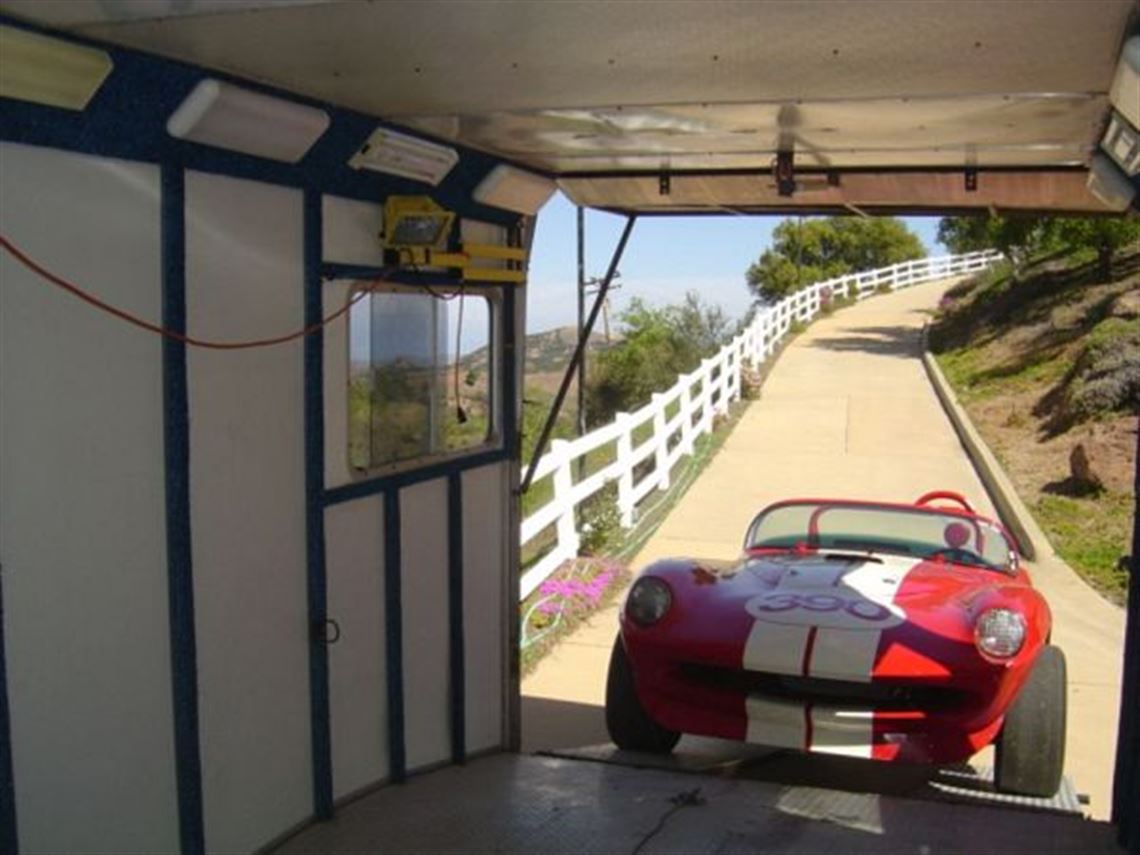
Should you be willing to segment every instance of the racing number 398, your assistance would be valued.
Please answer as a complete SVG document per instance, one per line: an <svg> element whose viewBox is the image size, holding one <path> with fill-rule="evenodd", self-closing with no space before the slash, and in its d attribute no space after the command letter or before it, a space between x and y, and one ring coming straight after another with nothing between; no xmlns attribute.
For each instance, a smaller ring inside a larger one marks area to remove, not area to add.
<svg viewBox="0 0 1140 855"><path fill-rule="evenodd" d="M890 610L883 605L863 599L851 599L829 594L813 594L777 593L758 598L749 603L750 610L765 612L781 612L798 609L815 612L845 612L853 617L868 621L883 621L891 616Z"/></svg>

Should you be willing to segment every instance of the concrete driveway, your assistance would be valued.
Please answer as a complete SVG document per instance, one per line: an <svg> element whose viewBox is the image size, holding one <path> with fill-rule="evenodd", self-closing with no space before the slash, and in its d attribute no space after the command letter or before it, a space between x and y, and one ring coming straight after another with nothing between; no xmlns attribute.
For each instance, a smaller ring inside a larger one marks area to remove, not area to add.
<svg viewBox="0 0 1140 855"><path fill-rule="evenodd" d="M633 562L635 570L660 557L675 555L731 559L739 553L744 530L755 512L770 501L796 496L856 497L908 501L931 489L950 489L964 494L982 513L997 514L935 395L919 358L922 325L951 281L918 286L870 300L817 321L784 351L767 379L759 401L751 404L724 446ZM1079 792L1089 794L1091 816L1106 819L1110 810L1123 642L1124 612L1101 598L1055 556L1047 553L1029 568L1037 585L1043 590L1055 614L1054 640L1066 653L1069 669L1069 711L1066 770ZM565 641L523 682L523 750L565 748L607 742L603 714L606 667L617 624L616 607L600 613Z"/></svg>

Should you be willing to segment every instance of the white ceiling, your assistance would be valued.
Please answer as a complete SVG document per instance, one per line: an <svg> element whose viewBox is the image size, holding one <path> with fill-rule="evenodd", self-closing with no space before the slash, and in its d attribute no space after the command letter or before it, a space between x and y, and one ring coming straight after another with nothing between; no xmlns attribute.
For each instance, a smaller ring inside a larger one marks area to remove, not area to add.
<svg viewBox="0 0 1140 855"><path fill-rule="evenodd" d="M2 10L82 34L211 67L383 117L556 174L726 169L768 171L776 149L795 148L797 166L872 169L986 166L1044 169L1087 164L1108 111L1107 92L1130 15L1137 8L1133 0L820 0L746 2L544 2L503 0L351 2L296 0L0 0Z"/></svg>

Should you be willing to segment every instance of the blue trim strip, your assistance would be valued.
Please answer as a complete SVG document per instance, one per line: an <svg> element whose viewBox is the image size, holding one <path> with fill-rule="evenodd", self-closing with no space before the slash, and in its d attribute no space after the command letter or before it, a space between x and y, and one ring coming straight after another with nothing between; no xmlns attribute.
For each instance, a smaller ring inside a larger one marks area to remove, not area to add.
<svg viewBox="0 0 1140 855"><path fill-rule="evenodd" d="M519 215L472 201L473 190L497 164L509 161L446 142L460 154L460 160L437 188L428 188L421 182L348 167L348 160L378 127L394 127L422 138L430 138L419 131L404 129L365 114L221 72L38 26L0 13L0 23L103 49L111 56L115 67L84 111L74 111L0 97L0 139L153 163L177 160L184 169L227 175L300 188L313 187L330 194L374 203L392 194L430 195L441 205L463 216L506 226L518 223ZM204 78L224 80L295 103L318 107L328 113L331 125L299 163L289 164L172 138L166 131L166 121L190 92Z"/></svg>
<svg viewBox="0 0 1140 855"><path fill-rule="evenodd" d="M183 855L199 855L205 851L198 704L197 658L192 553L190 498L190 450L186 345L173 339L163 338L163 373L166 527L170 645L180 844ZM185 194L184 173L178 164L165 164L161 173L163 326L175 331L186 332L185 263Z"/></svg>
<svg viewBox="0 0 1140 855"><path fill-rule="evenodd" d="M505 289L503 283L493 282L462 282L452 275L429 272L417 272L406 269L379 266L326 262L321 265L321 275L327 279L359 279L380 280L413 286L449 287L454 288L462 286L467 292ZM510 288L519 287L511 284Z"/></svg>
<svg viewBox="0 0 1140 855"><path fill-rule="evenodd" d="M321 266L321 275L327 279L384 279L393 273L393 269L380 266L324 262Z"/></svg>
<svg viewBox="0 0 1140 855"><path fill-rule="evenodd" d="M519 355L517 351L516 332L516 290L512 288L504 289L502 313L503 323L502 374L500 381L502 391L500 413L503 425L502 431L506 460L521 460L521 445L519 438L518 410L516 387Z"/></svg>
<svg viewBox="0 0 1140 855"><path fill-rule="evenodd" d="M448 476L448 565L449 657L450 661L451 729L452 761L458 764L464 763L466 758L465 636L464 617L463 511L462 496L462 475L454 472Z"/></svg>
<svg viewBox="0 0 1140 855"><path fill-rule="evenodd" d="M0 565L0 851L18 855L19 851L14 777L11 746L10 718L7 689L6 656L4 634L3 569Z"/></svg>
<svg viewBox="0 0 1140 855"><path fill-rule="evenodd" d="M402 600L401 523L399 489L394 487L384 493L384 550L387 683L387 696L390 781L402 783L406 777L405 713L404 704L402 613Z"/></svg>
<svg viewBox="0 0 1140 855"><path fill-rule="evenodd" d="M503 448L497 448L434 464L365 481L356 482L326 490L323 495L323 501L326 506L337 504L388 492L399 488L447 476L455 472L460 472L511 459L508 445Z"/></svg>
<svg viewBox="0 0 1140 855"><path fill-rule="evenodd" d="M311 742L314 814L319 819L329 819L333 814L333 794L328 651L324 636L327 613L327 591L325 525L322 497L324 476L323 331L318 331L304 338L304 416L307 592L310 628L309 665ZM304 326L319 324L323 309L320 270L323 220L321 194L314 190L305 190L304 198Z"/></svg>

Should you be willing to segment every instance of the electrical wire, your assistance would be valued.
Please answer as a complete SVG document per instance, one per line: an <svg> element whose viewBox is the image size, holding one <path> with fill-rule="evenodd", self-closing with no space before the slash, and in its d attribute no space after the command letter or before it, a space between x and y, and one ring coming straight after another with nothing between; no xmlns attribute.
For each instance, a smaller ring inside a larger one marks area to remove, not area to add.
<svg viewBox="0 0 1140 855"><path fill-rule="evenodd" d="M454 368L454 390L456 405L456 413L457 421L461 424L465 423L468 417L465 409L462 404L460 393L461 336L462 334L464 303L464 289L462 284L458 293L459 297Z"/></svg>
<svg viewBox="0 0 1140 855"><path fill-rule="evenodd" d="M288 343L316 333L329 324L348 313L355 304L374 291L377 285L369 285L349 293L344 304L340 309L305 327L282 335L267 338L243 341L222 341L197 338L154 323L104 301L46 268L17 247L4 235L0 233L0 247L28 269L50 283L94 307L132 325L186 345L205 349L232 350L263 348Z"/></svg>
<svg viewBox="0 0 1140 855"><path fill-rule="evenodd" d="M649 842L654 837L662 830L669 819L676 813L686 807L704 806L707 801L701 794L701 787L692 790L679 792L668 800L672 806L664 812L654 827L641 838L629 855L638 855Z"/></svg>

